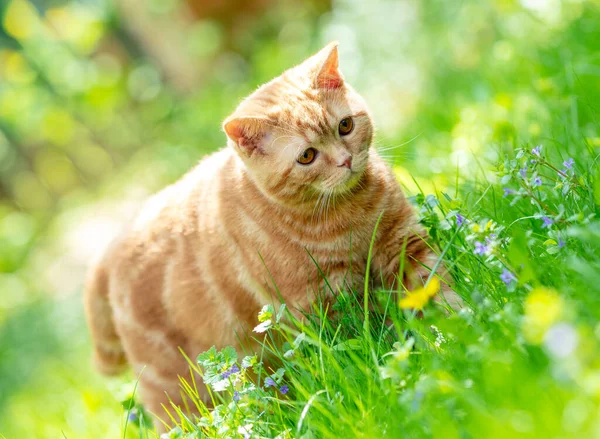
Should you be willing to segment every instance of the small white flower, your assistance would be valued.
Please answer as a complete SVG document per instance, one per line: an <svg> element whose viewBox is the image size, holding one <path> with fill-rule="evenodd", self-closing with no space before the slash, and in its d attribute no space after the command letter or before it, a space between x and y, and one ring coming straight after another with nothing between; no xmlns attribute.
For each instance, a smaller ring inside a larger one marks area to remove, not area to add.
<svg viewBox="0 0 600 439"><path fill-rule="evenodd" d="M254 328L253 331L257 333L263 333L267 331L272 326L272 322L270 319L261 323Z"/></svg>
<svg viewBox="0 0 600 439"><path fill-rule="evenodd" d="M434 332L436 334L436 338L435 343L434 341L435 346L439 348L442 344L446 342L446 340L444 336L440 330L434 325L429 326Z"/></svg>
<svg viewBox="0 0 600 439"><path fill-rule="evenodd" d="M212 384L212 387L214 391L219 392L224 391L229 387L230 383L228 379L224 379Z"/></svg>
<svg viewBox="0 0 600 439"><path fill-rule="evenodd" d="M253 424L247 424L243 426L239 426L237 432L245 437L249 437L252 432L253 426Z"/></svg>
<svg viewBox="0 0 600 439"><path fill-rule="evenodd" d="M287 429L274 438L275 439L287 439L291 437L291 429Z"/></svg>

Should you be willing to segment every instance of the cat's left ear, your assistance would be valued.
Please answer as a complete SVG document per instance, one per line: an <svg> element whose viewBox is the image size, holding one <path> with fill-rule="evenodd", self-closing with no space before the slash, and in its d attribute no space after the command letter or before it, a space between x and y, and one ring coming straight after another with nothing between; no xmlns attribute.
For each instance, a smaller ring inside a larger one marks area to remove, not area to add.
<svg viewBox="0 0 600 439"><path fill-rule="evenodd" d="M317 74L315 82L316 87L322 89L336 89L342 87L344 82L343 77L339 69L338 42L336 41L330 43L318 53L317 58L322 61Z"/></svg>
<svg viewBox="0 0 600 439"><path fill-rule="evenodd" d="M234 142L238 150L243 154L250 156L255 153L264 153L264 147L266 139L269 133L268 128L267 119L259 117L244 117L233 117L226 120L223 125L223 128L228 137Z"/></svg>

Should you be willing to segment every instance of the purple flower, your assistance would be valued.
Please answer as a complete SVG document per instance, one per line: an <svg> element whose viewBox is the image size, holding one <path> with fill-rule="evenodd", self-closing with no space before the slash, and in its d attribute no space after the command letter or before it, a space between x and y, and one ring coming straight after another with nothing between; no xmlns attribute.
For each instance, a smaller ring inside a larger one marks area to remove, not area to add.
<svg viewBox="0 0 600 439"><path fill-rule="evenodd" d="M229 369L222 374L222 379L226 379L230 376L235 373L238 373L240 370L237 364L233 364L230 369Z"/></svg>
<svg viewBox="0 0 600 439"><path fill-rule="evenodd" d="M290 388L286 385L284 385L280 387L279 391L283 394L284 394L284 395L288 393L289 389Z"/></svg>
<svg viewBox="0 0 600 439"><path fill-rule="evenodd" d="M549 228L554 222L552 219L546 216L543 216L542 219L543 223L542 228Z"/></svg>
<svg viewBox="0 0 600 439"><path fill-rule="evenodd" d="M459 227L463 225L465 220L465 217L460 214L457 213L456 216L456 223Z"/></svg>
<svg viewBox="0 0 600 439"><path fill-rule="evenodd" d="M541 177L537 176L534 180L533 183L534 186L538 186L538 187L542 185L543 183Z"/></svg>
<svg viewBox="0 0 600 439"><path fill-rule="evenodd" d="M541 152L542 145L539 145L534 148L533 148L531 152L533 155L540 156Z"/></svg>
<svg viewBox="0 0 600 439"><path fill-rule="evenodd" d="M475 247L474 254L477 255L481 255L485 254L488 250L488 247L482 243L478 241L475 242Z"/></svg>
<svg viewBox="0 0 600 439"><path fill-rule="evenodd" d="M559 249L564 247L566 245L565 241L560 238L558 238L558 247Z"/></svg>
<svg viewBox="0 0 600 439"><path fill-rule="evenodd" d="M241 397L238 391L234 391L233 397L233 401L238 402L241 398Z"/></svg>
<svg viewBox="0 0 600 439"><path fill-rule="evenodd" d="M515 193L515 191L511 189L507 188L503 188L504 194L503 196L504 198Z"/></svg>
<svg viewBox="0 0 600 439"><path fill-rule="evenodd" d="M128 416L128 420L131 422L136 422L138 420L138 416L136 412L135 411L131 411Z"/></svg>
<svg viewBox="0 0 600 439"><path fill-rule="evenodd" d="M569 158L569 159L563 162L563 164L566 168L567 169L572 169L572 168L574 164L575 163L573 158Z"/></svg>
<svg viewBox="0 0 600 439"><path fill-rule="evenodd" d="M525 179L527 176L527 168L526 166L522 168L519 171L520 174L523 179Z"/></svg>
<svg viewBox="0 0 600 439"><path fill-rule="evenodd" d="M508 287L514 280L515 282L516 278L513 273L506 269L505 268L500 276L500 278Z"/></svg>
<svg viewBox="0 0 600 439"><path fill-rule="evenodd" d="M276 385L275 381L272 378L268 377L267 377L264 382L265 387L269 387L274 386Z"/></svg>

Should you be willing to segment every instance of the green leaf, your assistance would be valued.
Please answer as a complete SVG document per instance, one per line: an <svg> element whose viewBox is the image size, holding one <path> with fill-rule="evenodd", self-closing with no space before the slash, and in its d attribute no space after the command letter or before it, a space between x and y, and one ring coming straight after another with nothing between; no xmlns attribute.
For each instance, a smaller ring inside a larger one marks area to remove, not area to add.
<svg viewBox="0 0 600 439"><path fill-rule="evenodd" d="M599 206L600 206L600 170L597 170L596 173L594 180L594 185L593 190L595 203Z"/></svg>
<svg viewBox="0 0 600 439"><path fill-rule="evenodd" d="M197 359L197 363L202 366L206 368L213 364L217 359L217 351L215 346L212 346L210 349L198 355Z"/></svg>
<svg viewBox="0 0 600 439"><path fill-rule="evenodd" d="M236 362L238 357L237 353L235 348L231 346L226 346L222 351L224 362L228 365Z"/></svg>
<svg viewBox="0 0 600 439"><path fill-rule="evenodd" d="M361 340L357 339L349 339L332 347L333 350L339 351L354 350L358 350L362 349L362 344Z"/></svg>
<svg viewBox="0 0 600 439"><path fill-rule="evenodd" d="M284 304L283 303L280 307L276 317L276 322L279 323L286 309L286 305Z"/></svg>
<svg viewBox="0 0 600 439"><path fill-rule="evenodd" d="M306 337L306 334L304 333L300 333L295 339L293 343L294 348L298 348L303 341L305 341Z"/></svg>
<svg viewBox="0 0 600 439"><path fill-rule="evenodd" d="M508 256L512 266L518 270L520 269L519 277L522 282L527 282L535 279L535 273L531 265L531 260L527 237L525 231L519 230L515 232L508 251Z"/></svg>
<svg viewBox="0 0 600 439"><path fill-rule="evenodd" d="M251 356L248 356L244 357L241 364L243 368L249 368L253 366L257 363L257 356L255 355Z"/></svg>

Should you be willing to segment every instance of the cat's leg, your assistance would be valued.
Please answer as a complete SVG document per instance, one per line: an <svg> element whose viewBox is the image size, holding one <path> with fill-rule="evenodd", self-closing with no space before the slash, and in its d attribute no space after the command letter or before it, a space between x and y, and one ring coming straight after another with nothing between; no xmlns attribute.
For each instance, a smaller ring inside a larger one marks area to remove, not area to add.
<svg viewBox="0 0 600 439"><path fill-rule="evenodd" d="M196 377L192 380L189 373L181 376L159 377L152 373L152 369L146 368L142 373L139 381L140 393L145 409L153 415L154 420L154 424L158 432L163 433L173 427L173 418L177 423L181 422L180 410L183 415L193 423L195 422L194 417L198 412L195 403L191 400L189 395L183 390L180 379L184 379L193 389L195 381L201 399L205 399L206 393L201 380Z"/></svg>
<svg viewBox="0 0 600 439"><path fill-rule="evenodd" d="M180 347L193 360L197 352L188 352L186 340L166 330L161 330L146 328L132 322L124 323L120 322L119 330L128 359L139 377L140 398L145 408L152 413L158 431L165 431L164 423L172 427L171 417L166 413L165 408L175 420L180 420L179 416L173 407L172 403L179 407L193 422L193 416L197 411L195 405L186 394L181 383L182 378L197 392L200 399L206 402L208 394L201 378L195 373L182 353Z"/></svg>

